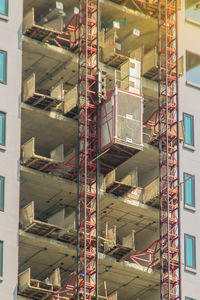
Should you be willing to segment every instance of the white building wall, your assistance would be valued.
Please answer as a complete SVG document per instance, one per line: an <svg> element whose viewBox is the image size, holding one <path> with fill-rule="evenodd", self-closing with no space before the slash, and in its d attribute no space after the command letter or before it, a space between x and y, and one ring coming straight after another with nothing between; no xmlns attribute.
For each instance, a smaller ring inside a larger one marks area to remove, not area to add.
<svg viewBox="0 0 200 300"><path fill-rule="evenodd" d="M193 25L185 21L185 1L182 0L182 9L179 13L179 22L178 26L179 30L179 57L183 56L184 60L184 76L180 78L179 83L180 119L183 119L183 112L187 113L194 116L194 142L195 144L193 152L181 145L180 150L180 181L183 182L183 172L195 175L195 187L196 209L194 212L185 209L183 200L181 204L181 237L182 245L181 243L182 253L182 299L188 297L198 300L200 296L200 258L199 254L200 244L200 203L199 199L200 189L200 132L200 87L199 89L186 85L186 50L187 50L200 55L200 26ZM197 263L196 272L192 273L185 270L184 261L184 235L185 233L196 237L196 265ZM199 13L200 15L200 8Z"/></svg>
<svg viewBox="0 0 200 300"><path fill-rule="evenodd" d="M0 18L0 49L6 51L7 51L7 84L5 85L0 83L0 111L5 112L6 114L6 144L5 149L0 148L0 175L5 177L5 201L4 212L0 211L0 240L4 242L3 261L3 279L0 283L0 299L10 300L17 299L17 284L18 262L18 228L19 194L19 169L20 147L20 112L21 90L21 79L22 59L21 44L22 14L23 10L22 5L22 0L9 0L9 10L7 20Z"/></svg>

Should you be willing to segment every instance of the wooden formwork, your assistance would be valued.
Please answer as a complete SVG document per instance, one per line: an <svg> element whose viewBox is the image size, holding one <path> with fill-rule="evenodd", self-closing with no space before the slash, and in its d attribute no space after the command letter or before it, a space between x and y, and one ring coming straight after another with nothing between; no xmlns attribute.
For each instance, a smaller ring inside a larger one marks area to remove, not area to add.
<svg viewBox="0 0 200 300"><path fill-rule="evenodd" d="M57 239L75 245L77 241L76 215L75 211L70 214L66 216L65 213L65 209L63 209L48 218L46 222L40 221L35 219L34 206L34 202L33 201L20 210L20 222L23 230L27 232L43 236Z"/></svg>
<svg viewBox="0 0 200 300"><path fill-rule="evenodd" d="M60 30L56 30L52 28L51 27L53 25L49 24L50 28L49 26L48 28L48 23L44 26L36 25L35 22L34 8L32 8L25 16L23 20L23 34L31 38L38 40L42 42L53 42L60 34L61 36L62 26L62 20L59 27L58 24L56 27ZM55 27L55 23L53 26Z"/></svg>
<svg viewBox="0 0 200 300"><path fill-rule="evenodd" d="M135 232L133 229L132 232L127 236L122 238L122 244L117 244L115 245L106 252L106 254L113 257L117 259L124 259L128 256L135 251Z"/></svg>
<svg viewBox="0 0 200 300"><path fill-rule="evenodd" d="M124 162L143 149L142 146L135 146L135 148L129 147L128 143L120 143L117 141L114 143L107 149L105 151L100 157L100 161L101 173L106 174L108 173L120 165Z"/></svg>
<svg viewBox="0 0 200 300"><path fill-rule="evenodd" d="M128 57L118 53L117 52L115 44L115 34L113 34L107 38L104 42L104 46L102 50L103 62L115 68L119 68L120 65L128 59Z"/></svg>
<svg viewBox="0 0 200 300"><path fill-rule="evenodd" d="M118 260L124 259L132 253L135 251L127 247L125 247L119 244L117 244L117 245L105 253L108 255L113 257Z"/></svg>
<svg viewBox="0 0 200 300"><path fill-rule="evenodd" d="M77 117L78 111L78 95L77 86L76 86L73 88L64 95L64 103L63 112L65 116L70 117L72 118Z"/></svg>
<svg viewBox="0 0 200 300"><path fill-rule="evenodd" d="M48 237L56 237L58 234L63 228L54 224L52 224L40 221L35 219L34 204L34 202L32 202L30 203L20 210L20 222L23 230L27 232L43 236Z"/></svg>
<svg viewBox="0 0 200 300"><path fill-rule="evenodd" d="M135 251L135 232L133 229L132 232L127 236L122 238L122 242L121 244L117 244L116 241L116 226L114 226L108 230L107 231L107 239L104 243L104 253L117 259L123 259Z"/></svg>
<svg viewBox="0 0 200 300"><path fill-rule="evenodd" d="M74 245L77 243L77 236L76 219L76 213L74 210L72 213L67 216L65 216L64 221L64 228L60 233L59 231L58 239Z"/></svg>
<svg viewBox="0 0 200 300"><path fill-rule="evenodd" d="M154 80L158 79L158 61L157 48L155 47L152 49L144 55L143 59L142 68L142 75L152 80Z"/></svg>
<svg viewBox="0 0 200 300"><path fill-rule="evenodd" d="M157 48L155 47L149 51L145 54L143 58L142 69L142 76L152 80L158 80L158 55ZM180 57L178 60L178 75L179 77L183 76L183 57Z"/></svg>
<svg viewBox="0 0 200 300"><path fill-rule="evenodd" d="M31 76L24 81L23 88L23 102L32 106L38 108L49 111L50 110L56 110L60 109L63 110L63 100L64 102L63 95L63 82L59 82L56 86L51 89L50 94L51 95L45 95L36 91L35 74L32 74Z"/></svg>
<svg viewBox="0 0 200 300"><path fill-rule="evenodd" d="M45 299L51 299L51 296L55 294L55 293L61 286L60 272L59 268L58 268L47 278L43 281L31 278L31 269L29 268L23 272L19 274L18 287L18 293L23 296L38 300Z"/></svg>
<svg viewBox="0 0 200 300"><path fill-rule="evenodd" d="M152 127L150 137L150 142L148 142L152 145L157 146L159 145L159 139L160 141L159 134L159 124L156 124L158 125ZM179 122L179 142L183 142L184 140L184 131L183 122L181 119ZM176 136L177 135L176 131L176 127L175 125L170 129L169 127L170 133L172 136ZM163 134L165 129L165 127L164 125L160 127L162 128L161 133L162 134Z"/></svg>
<svg viewBox="0 0 200 300"><path fill-rule="evenodd" d="M55 165L64 160L64 148L63 144L58 146L53 150L52 150L50 154L51 158L48 158L35 154L35 138L33 137L22 146L22 164L27 167L28 167L44 172L48 172L50 166Z"/></svg>
<svg viewBox="0 0 200 300"><path fill-rule="evenodd" d="M120 180L117 180L117 170L115 169L113 170L105 176L105 178L106 192L115 194L115 195L119 196L123 196L132 191L136 188L137 184L137 170L135 170L131 173L129 174L125 177Z"/></svg>
<svg viewBox="0 0 200 300"><path fill-rule="evenodd" d="M149 205L153 206L154 207L159 207L159 178L156 178L150 183L144 187L143 192L143 203Z"/></svg>
<svg viewBox="0 0 200 300"><path fill-rule="evenodd" d="M123 196L126 198L126 199L136 201L142 202L143 194L143 188L137 187L132 191Z"/></svg>

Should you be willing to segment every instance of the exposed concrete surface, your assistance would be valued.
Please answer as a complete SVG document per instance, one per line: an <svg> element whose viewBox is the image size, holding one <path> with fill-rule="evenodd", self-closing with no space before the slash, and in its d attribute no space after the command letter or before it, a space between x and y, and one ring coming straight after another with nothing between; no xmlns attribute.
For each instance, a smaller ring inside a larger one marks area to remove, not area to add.
<svg viewBox="0 0 200 300"><path fill-rule="evenodd" d="M64 149L65 153L69 151L77 143L78 139L78 134L77 123L75 120L65 117L61 114L57 112L48 112L31 106L26 104L22 103L22 144L26 142L33 137L35 137L36 145L36 152L44 156L49 157L50 151L59 145L64 143Z"/></svg>
<svg viewBox="0 0 200 300"><path fill-rule="evenodd" d="M125 177L127 173L129 173L135 168L139 169L138 170L139 179L138 182L140 187L142 187L148 183L148 182L154 178L149 178L147 177L147 173L148 173L154 169L155 169L155 177L158 176L158 164L159 152L157 148L148 144L145 143L144 146L143 151L141 151L121 165L118 169L121 176Z"/></svg>
<svg viewBox="0 0 200 300"><path fill-rule="evenodd" d="M19 231L20 239L20 271L24 270L31 264L32 268L31 270L32 276L43 280L47 274L51 272L51 270L59 266L61 269L61 274L62 280L64 279L63 283L66 282L69 275L75 267L75 263L76 248L68 244L52 240L47 238L36 236L32 234L23 232L22 230ZM151 295L151 287L159 284L159 272L155 272L150 269L131 263L123 261L117 262L116 260L101 253L99 254L100 264L100 276L101 280L106 280L109 293L112 293L115 289L119 289L119 295L125 300L144 290L146 288ZM123 295L124 291L126 295Z"/></svg>

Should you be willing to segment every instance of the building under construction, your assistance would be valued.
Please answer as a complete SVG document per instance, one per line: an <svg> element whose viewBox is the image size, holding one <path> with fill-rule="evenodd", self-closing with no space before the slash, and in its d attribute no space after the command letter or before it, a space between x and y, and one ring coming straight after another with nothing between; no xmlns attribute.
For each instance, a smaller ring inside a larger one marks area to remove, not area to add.
<svg viewBox="0 0 200 300"><path fill-rule="evenodd" d="M17 0L1 0L0 5L0 91L1 95L0 110L0 221L2 229L0 235L0 299L11 300L80 300L104 299L111 300L198 300L200 296L200 282L198 249L200 236L198 192L199 188L199 138L194 128L200 118L198 104L200 89L200 3L196 0L59 0Z"/></svg>

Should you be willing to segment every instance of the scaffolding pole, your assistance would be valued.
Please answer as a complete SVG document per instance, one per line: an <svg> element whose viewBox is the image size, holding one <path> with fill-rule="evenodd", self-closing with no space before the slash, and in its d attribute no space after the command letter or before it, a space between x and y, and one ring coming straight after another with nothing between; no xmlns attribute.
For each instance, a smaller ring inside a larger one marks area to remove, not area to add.
<svg viewBox="0 0 200 300"><path fill-rule="evenodd" d="M79 126L78 159L78 198L77 221L77 229L78 233L77 242L77 300L81 298L85 300L97 299L98 281L98 250L97 205L98 201L97 197L98 171L98 160L95 159L98 155L97 123L98 105L98 35L99 28L98 23L98 0L80 0L79 39L79 71L78 96Z"/></svg>
<svg viewBox="0 0 200 300"><path fill-rule="evenodd" d="M178 88L178 79L177 40L177 0L159 0L158 7L158 33L159 39L158 44L159 66L159 144L160 196L160 249L161 271L160 300L181 300L181 275L180 252L180 225L179 180L179 132ZM172 129L176 127L176 131Z"/></svg>

